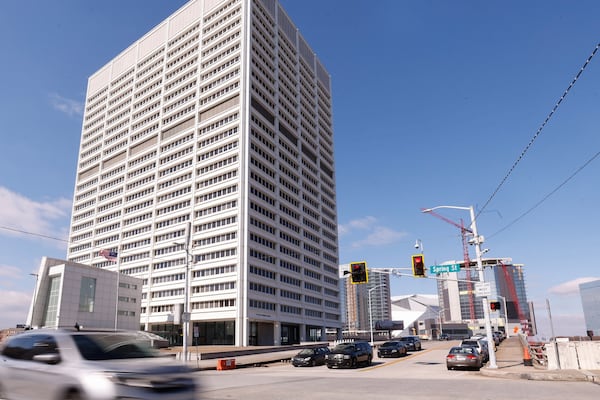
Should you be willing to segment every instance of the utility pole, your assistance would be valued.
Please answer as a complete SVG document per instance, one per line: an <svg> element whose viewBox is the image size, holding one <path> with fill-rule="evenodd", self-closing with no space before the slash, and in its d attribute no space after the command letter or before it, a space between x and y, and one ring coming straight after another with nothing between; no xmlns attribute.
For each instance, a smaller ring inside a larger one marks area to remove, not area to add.
<svg viewBox="0 0 600 400"><path fill-rule="evenodd" d="M447 206L445 205L421 210L424 213L429 213L436 209L443 208L463 210L469 210L471 221L471 226L470 228L473 238L468 242L475 245L477 265L477 269L479 277L479 281L482 285L485 283L482 259L481 243L483 242L483 238L478 235L474 210L473 206L466 207L456 206ZM486 333L490 355L488 368L494 369L498 368L496 362L493 338L492 334L488 300L487 295L482 297L482 301Z"/></svg>

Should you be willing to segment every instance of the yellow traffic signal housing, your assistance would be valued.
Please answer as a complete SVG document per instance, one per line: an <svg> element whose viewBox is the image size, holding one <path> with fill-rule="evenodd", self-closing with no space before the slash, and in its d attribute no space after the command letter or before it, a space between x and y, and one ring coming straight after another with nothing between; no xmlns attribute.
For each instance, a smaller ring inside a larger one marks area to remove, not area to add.
<svg viewBox="0 0 600 400"><path fill-rule="evenodd" d="M368 271L366 262L362 261L363 262L355 262L350 264L351 284L357 284L368 283Z"/></svg>
<svg viewBox="0 0 600 400"><path fill-rule="evenodd" d="M413 276L418 277L425 277L425 267L424 258L423 254L415 254L417 255L412 255L411 259L412 261L412 266Z"/></svg>

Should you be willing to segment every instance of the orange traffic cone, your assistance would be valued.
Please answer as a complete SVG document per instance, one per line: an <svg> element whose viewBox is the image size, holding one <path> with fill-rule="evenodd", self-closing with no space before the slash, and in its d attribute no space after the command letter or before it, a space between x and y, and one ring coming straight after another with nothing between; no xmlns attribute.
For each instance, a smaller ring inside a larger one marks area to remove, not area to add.
<svg viewBox="0 0 600 400"><path fill-rule="evenodd" d="M533 366L533 364L528 347L529 346L523 346L523 362L524 366Z"/></svg>

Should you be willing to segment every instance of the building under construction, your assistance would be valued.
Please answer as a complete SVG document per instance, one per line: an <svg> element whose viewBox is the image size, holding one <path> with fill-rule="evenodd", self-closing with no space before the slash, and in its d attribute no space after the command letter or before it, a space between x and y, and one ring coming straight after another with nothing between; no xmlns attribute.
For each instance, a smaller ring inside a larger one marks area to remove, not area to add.
<svg viewBox="0 0 600 400"><path fill-rule="evenodd" d="M535 335L535 322L527 300L523 265L513 264L511 260L506 258L483 258L482 262L485 282L490 284L490 290L487 296L488 303L493 330L501 330L511 334L519 332L531 335ZM476 261L449 261L443 264L460 266L460 272L446 272L439 274L442 279L438 279L438 293L441 310L442 324L461 321L468 323L474 333L484 332L484 314L482 297L478 296L477 289L479 278ZM493 302L495 306L489 306Z"/></svg>

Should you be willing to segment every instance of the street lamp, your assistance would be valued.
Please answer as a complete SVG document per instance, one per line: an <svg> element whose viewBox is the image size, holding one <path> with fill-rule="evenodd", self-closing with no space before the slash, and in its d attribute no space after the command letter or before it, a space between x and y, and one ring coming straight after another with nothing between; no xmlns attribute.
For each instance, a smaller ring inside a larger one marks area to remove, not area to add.
<svg viewBox="0 0 600 400"><path fill-rule="evenodd" d="M483 242L483 238L478 235L474 210L473 206L466 207L456 206L448 206L444 205L421 210L426 213L442 208L464 210L469 211L471 220L471 230L473 237L470 243L474 243L475 245L477 263L477 267L479 278L479 282L484 283L484 277L482 261L482 256L481 243ZM492 334L488 300L487 296L482 296L482 300L485 324L488 341L493 350L494 343L492 339ZM495 353L494 351L490 351L489 368L493 369L497 368Z"/></svg>
<svg viewBox="0 0 600 400"><path fill-rule="evenodd" d="M368 289L369 313L370 327L370 343L372 347L374 342L373 337L373 325L372 312L372 308L371 295L372 291L380 287L381 287L385 286L381 284Z"/></svg>
<svg viewBox="0 0 600 400"><path fill-rule="evenodd" d="M186 364L188 360L188 347L189 325L190 320L189 303L189 265L191 256L189 242L190 244L191 230L191 223L188 222L187 226L186 239L186 243L173 243L179 245L183 245L186 253L185 279L184 296L184 303L182 319L183 325L182 329L183 339L182 359Z"/></svg>
<svg viewBox="0 0 600 400"><path fill-rule="evenodd" d="M439 338L441 338L442 333L443 335L442 320L442 313L444 313L447 309L448 308L444 308L438 311L439 327Z"/></svg>
<svg viewBox="0 0 600 400"><path fill-rule="evenodd" d="M29 317L30 319L28 322L29 327L33 330L35 319L34 321L35 310L37 302L38 283L39 279L39 274L37 273L29 273L30 276L34 276L36 279L34 290L33 297L31 304L31 309Z"/></svg>

